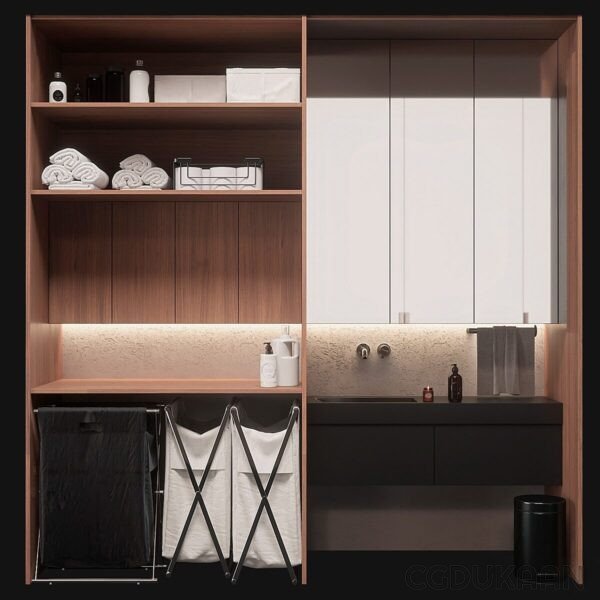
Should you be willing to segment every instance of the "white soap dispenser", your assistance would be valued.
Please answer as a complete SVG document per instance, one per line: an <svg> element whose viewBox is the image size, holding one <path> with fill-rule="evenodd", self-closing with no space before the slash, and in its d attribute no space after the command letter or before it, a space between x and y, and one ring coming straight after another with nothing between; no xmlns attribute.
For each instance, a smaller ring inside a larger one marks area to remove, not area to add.
<svg viewBox="0 0 600 600"><path fill-rule="evenodd" d="M50 82L49 87L49 103L67 103L67 86L65 82L62 78L62 72L54 72L54 79Z"/></svg>
<svg viewBox="0 0 600 600"><path fill-rule="evenodd" d="M136 59L136 69L131 71L129 83L129 102L150 103L149 92L150 77L148 72L143 69L144 63L142 59Z"/></svg>
<svg viewBox="0 0 600 600"><path fill-rule="evenodd" d="M260 387L277 387L277 357L273 354L273 350L270 342L264 342L265 348L265 352L260 355Z"/></svg>

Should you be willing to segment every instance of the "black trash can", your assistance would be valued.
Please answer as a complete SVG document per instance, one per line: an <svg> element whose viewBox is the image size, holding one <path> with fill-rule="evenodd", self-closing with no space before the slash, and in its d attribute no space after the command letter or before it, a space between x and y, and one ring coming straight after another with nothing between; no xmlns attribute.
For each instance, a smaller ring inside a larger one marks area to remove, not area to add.
<svg viewBox="0 0 600 600"><path fill-rule="evenodd" d="M562 575L564 571L566 551L565 510L566 506L564 498L550 495L522 495L514 498L514 558L516 574L520 579L534 580L550 578L555 578Z"/></svg>

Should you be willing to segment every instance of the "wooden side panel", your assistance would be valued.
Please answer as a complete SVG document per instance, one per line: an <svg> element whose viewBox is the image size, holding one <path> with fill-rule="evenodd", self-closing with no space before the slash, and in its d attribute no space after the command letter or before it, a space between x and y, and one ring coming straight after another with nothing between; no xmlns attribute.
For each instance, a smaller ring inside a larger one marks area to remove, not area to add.
<svg viewBox="0 0 600 600"><path fill-rule="evenodd" d="M301 518L302 558L301 583L306 585L308 580L308 506L307 452L308 422L307 405L308 401L307 360L307 316L306 295L307 273L307 224L306 201L306 185L307 167L306 163L307 149L307 126L306 115L308 43L308 17L302 16L301 68L301 91L302 111L301 134L301 162L302 184L302 333L301 346L304 350L301 354L301 384L302 388L301 425Z"/></svg>
<svg viewBox="0 0 600 600"><path fill-rule="evenodd" d="M51 323L111 323L111 203L94 202L88 203L61 202L52 204L50 208L50 272L49 317Z"/></svg>
<svg viewBox="0 0 600 600"><path fill-rule="evenodd" d="M238 204L233 202L221 203L204 203L186 202L176 204L176 322L181 323L236 323L238 318Z"/></svg>
<svg viewBox="0 0 600 600"><path fill-rule="evenodd" d="M46 202L33 203L30 194L34 177L39 177L42 158L45 150L48 128L40 126L34 122L31 111L31 102L40 94L46 62L53 56L41 38L34 37L30 17L26 17L26 221L26 276L25 383L25 581L30 583L34 573L37 547L38 519L38 446L37 427L32 409L31 392L32 387L49 382L59 377L60 326L48 324L48 207Z"/></svg>
<svg viewBox="0 0 600 600"><path fill-rule="evenodd" d="M558 166L565 183L560 201L566 203L566 280L560 284L566 286L566 323L546 326L546 337L545 394L563 403L563 485L549 490L566 498L568 535L567 542L568 560L572 575L578 583L583 584L583 504L582 477L582 305L582 86L582 23L580 17L559 40L559 114L562 121L560 131L565 131L564 150L560 155L566 158Z"/></svg>
<svg viewBox="0 0 600 600"><path fill-rule="evenodd" d="M113 253L112 314L114 323L175 323L175 205L171 202L124 203L113 204Z"/></svg>
<svg viewBox="0 0 600 600"><path fill-rule="evenodd" d="M302 292L301 251L301 207L296 203L257 202L252 204L242 204L239 208L239 323L300 323L302 318L301 302Z"/></svg>

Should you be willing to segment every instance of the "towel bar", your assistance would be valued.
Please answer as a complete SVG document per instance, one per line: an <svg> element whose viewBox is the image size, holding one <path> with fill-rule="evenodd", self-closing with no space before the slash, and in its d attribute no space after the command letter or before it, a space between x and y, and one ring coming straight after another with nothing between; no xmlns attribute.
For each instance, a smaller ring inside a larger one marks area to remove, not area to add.
<svg viewBox="0 0 600 600"><path fill-rule="evenodd" d="M479 328L475 327L470 327L466 329L466 332L469 334L477 334L479 330ZM538 330L537 325L533 325L534 335L535 338L537 335Z"/></svg>

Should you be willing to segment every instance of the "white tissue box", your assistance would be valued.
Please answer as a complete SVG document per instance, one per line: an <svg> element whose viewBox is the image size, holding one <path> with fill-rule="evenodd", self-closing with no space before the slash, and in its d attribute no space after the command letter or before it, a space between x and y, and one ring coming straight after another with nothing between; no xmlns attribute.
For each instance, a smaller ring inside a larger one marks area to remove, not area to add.
<svg viewBox="0 0 600 600"><path fill-rule="evenodd" d="M227 102L300 102L300 68L227 68L226 73Z"/></svg>
<svg viewBox="0 0 600 600"><path fill-rule="evenodd" d="M226 80L225 76L217 75L156 75L154 78L154 92L155 102L189 103L200 102L220 103L226 101Z"/></svg>

